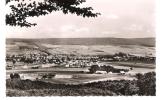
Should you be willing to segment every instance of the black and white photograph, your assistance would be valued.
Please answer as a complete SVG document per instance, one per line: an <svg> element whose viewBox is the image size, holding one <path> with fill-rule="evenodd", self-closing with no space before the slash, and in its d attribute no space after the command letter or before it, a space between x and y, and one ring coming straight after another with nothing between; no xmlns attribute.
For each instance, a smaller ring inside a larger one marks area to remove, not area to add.
<svg viewBox="0 0 161 100"><path fill-rule="evenodd" d="M156 96L156 8L156 0L5 0L6 13L5 16L6 31L5 46L6 51L5 60L5 72L6 76L5 81L6 90L4 91L7 97L36 97L75 96L113 96Z"/></svg>

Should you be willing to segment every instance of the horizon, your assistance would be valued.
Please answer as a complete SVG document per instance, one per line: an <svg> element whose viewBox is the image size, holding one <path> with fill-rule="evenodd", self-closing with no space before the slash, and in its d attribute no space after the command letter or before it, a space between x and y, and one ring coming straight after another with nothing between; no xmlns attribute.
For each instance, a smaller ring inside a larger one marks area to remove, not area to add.
<svg viewBox="0 0 161 100"><path fill-rule="evenodd" d="M91 38L89 39L99 38L97 39L102 38L108 38L121 39L141 39L150 38L154 38L155 39L157 37L144 37L132 38L134 37L125 38L111 37L77 37L71 38L73 37L69 38L62 37L54 38L56 37L52 38L22 38L20 37L16 38L12 37L14 38L11 37L7 38L6 36L6 39L87 39Z"/></svg>

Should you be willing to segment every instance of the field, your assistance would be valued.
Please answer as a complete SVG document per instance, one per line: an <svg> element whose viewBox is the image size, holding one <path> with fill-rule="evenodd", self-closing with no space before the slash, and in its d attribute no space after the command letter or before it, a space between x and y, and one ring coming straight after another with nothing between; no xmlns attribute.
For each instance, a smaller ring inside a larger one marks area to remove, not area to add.
<svg viewBox="0 0 161 100"><path fill-rule="evenodd" d="M26 46L32 48L39 48L40 50L44 50L52 54L67 54L86 55L110 55L114 54L118 52L122 52L136 55L141 56L155 56L155 41L153 38L137 39L121 39L115 38L117 39L112 38L88 39L88 38L86 39L44 39L40 39L42 40L36 39L31 40L29 39L7 39L6 44L7 42L7 46L6 47L7 53L17 53L24 54L22 53L34 52L34 53L39 52L41 52L37 50L33 50L31 51L29 50L25 51L19 50L19 47L22 46Z"/></svg>
<svg viewBox="0 0 161 100"><path fill-rule="evenodd" d="M133 67L133 70L132 70L125 74L127 75L115 74L108 74L104 71L97 71L96 74L90 74L88 68L53 68L35 69L31 69L25 70L27 69L19 70L7 70L7 79L9 78L9 74L15 72L20 73L21 77L24 79L25 79L36 80L34 79L41 77L37 74L44 73L56 73L56 76L54 78L47 80L40 80L43 81L52 83L63 84L78 84L94 82L102 81L107 80L123 80L121 79L128 80L132 80L136 78L134 77L136 73L144 73L156 71L155 70L154 64L152 68L143 68ZM118 66L118 65L114 67L117 68L123 68L127 69L130 67L124 66Z"/></svg>
<svg viewBox="0 0 161 100"><path fill-rule="evenodd" d="M45 44L41 44L46 47L47 47L49 52L53 54L68 54L85 55L112 55L118 52L122 52L131 54L143 56L148 55L155 56L154 52L155 48L153 47L146 47L134 45L127 45L129 46L125 45L118 46L112 45L87 45L89 46L85 45L57 45Z"/></svg>
<svg viewBox="0 0 161 100"><path fill-rule="evenodd" d="M74 88L70 89L74 85L83 85L109 81L113 84L113 81L120 81L116 84L121 84L122 80L126 82L131 82L135 81L135 82L131 84L136 84L136 75L140 73L141 74L152 72L155 72L155 67L156 69L155 63L136 62L120 61L108 61L106 62L100 62L106 65L111 65L115 68L122 69L130 69L131 67L134 69L124 74L118 73L106 73L106 71L97 71L93 74L89 72L89 67L77 68L66 68L62 65L56 66L55 64L54 68L51 64L40 64L42 68L35 69L31 69L34 64L27 64L20 62L15 63L14 66L15 68L10 70L6 70L6 79L9 80L11 73L19 73L22 80L26 85L25 80L44 82L43 84L48 84L71 85L68 91L72 93L69 95L83 95L87 94L94 95L108 95L120 95L120 94L110 90L109 89L105 90L103 88L93 87L91 86L90 88L85 86L82 90L81 87L76 91ZM6 49L7 55L27 55L34 54L38 55L47 53L47 54L52 56L63 55L74 55L78 57L83 55L91 57L92 56L113 55L116 53L121 52L137 56L150 57L155 57L155 38L145 38L131 39L109 38L101 38L95 39L88 38L84 39L6 39ZM52 96L55 95L66 95L63 91L67 90L59 89L46 89L46 88L38 90L35 94L36 89L35 88L24 90L18 91L14 88L11 88L12 82L8 82L11 84L7 88L6 94L10 96L15 96L14 92L17 92L21 96L27 95L32 96L40 95L50 91ZM56 75L49 79L42 79L41 73L55 73ZM79 94L73 94L80 91L82 92ZM95 93L92 89L96 89ZM139 88L134 86L137 90ZM52 67L45 67L47 66L52 66ZM124 84L124 90L126 85ZM48 94L44 94L45 97ZM35 95L32 95L32 91L33 93ZM124 93L121 95L125 95Z"/></svg>
<svg viewBox="0 0 161 100"><path fill-rule="evenodd" d="M155 69L155 64L149 64L143 63L129 62L108 62L108 64L111 64L117 66L122 66L127 67L125 66L129 67L128 66L136 68L140 68L151 69Z"/></svg>

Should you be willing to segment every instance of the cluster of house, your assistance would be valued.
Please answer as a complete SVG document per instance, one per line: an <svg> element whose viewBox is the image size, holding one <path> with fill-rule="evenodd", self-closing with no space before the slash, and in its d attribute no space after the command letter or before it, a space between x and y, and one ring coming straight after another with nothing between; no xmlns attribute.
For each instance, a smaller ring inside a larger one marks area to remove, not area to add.
<svg viewBox="0 0 161 100"><path fill-rule="evenodd" d="M29 66L30 65L34 66L31 68L38 68L38 65L40 65L44 67L49 66L51 66L52 63L52 66L56 66L73 67L82 67L89 66L95 62L97 61L98 57L94 56L83 56L67 55L63 55L65 54L59 55L50 55L38 53L39 54L28 54L12 55L7 55L6 58L7 65L7 69L11 69L9 68L14 67L18 64L23 63L25 66L25 64Z"/></svg>
<svg viewBox="0 0 161 100"><path fill-rule="evenodd" d="M114 61L138 61L154 63L155 61L155 57L148 57L136 56L123 53L119 53L109 56L103 56L99 55L95 56L87 55L68 55L62 54L56 55L52 55L37 53L39 54L30 54L12 55L8 55L6 56L7 68L10 69L12 67L16 66L16 63L21 62L28 65L31 64L33 67L30 68L35 68L35 69L39 68L38 65L43 65L44 67L46 66L50 67L52 63L52 66L56 66L73 67L85 67L98 64L98 62ZM11 62L9 65L8 62ZM33 65L35 65L34 67Z"/></svg>

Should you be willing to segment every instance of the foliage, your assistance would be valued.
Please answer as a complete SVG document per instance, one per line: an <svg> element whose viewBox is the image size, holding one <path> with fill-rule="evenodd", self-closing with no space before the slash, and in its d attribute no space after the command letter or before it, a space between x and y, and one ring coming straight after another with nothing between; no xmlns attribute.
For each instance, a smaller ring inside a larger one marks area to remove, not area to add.
<svg viewBox="0 0 161 100"><path fill-rule="evenodd" d="M85 84L73 85L57 84L47 83L40 81L38 81L22 80L21 83L22 84L16 83L19 84L19 87L13 88L13 84L14 85L16 84L9 80L7 80L7 84L6 84L7 88L8 89L12 89L22 91L28 92L27 93L32 90L43 91L45 89L47 91L55 91L55 93L51 92L53 93L53 95L69 96L76 95L82 96L91 95L100 95L104 96L111 95L136 95L138 92L138 87L135 86L137 85L130 85L136 83L133 81L122 80L120 81L110 81L98 82ZM11 94L16 96L16 93L15 95L9 92L8 96L9 95L11 95ZM38 94L34 93L36 95L40 94L38 92ZM31 95L34 95L29 93L31 97ZM45 95L49 95L49 94L43 94ZM23 83L23 87L22 89L22 85ZM9 83L10 81L10 84L8 84Z"/></svg>
<svg viewBox="0 0 161 100"><path fill-rule="evenodd" d="M33 23L27 22L26 18L29 17L36 17L49 14L56 11L61 11L65 14L72 13L70 14L75 14L79 16L88 17L96 17L101 14L100 13L96 13L92 12L93 8L91 7L80 7L79 5L87 1L85 0L39 0L41 1L35 0L6 0L6 5L9 5L10 9L11 7L11 12L8 14L6 14L6 24L9 25L14 26L29 27L37 25L35 24L37 23ZM12 2L14 2L14 4L9 4Z"/></svg>
<svg viewBox="0 0 161 100"><path fill-rule="evenodd" d="M74 85L62 84L56 84L48 83L40 81L22 80L12 80L8 79L6 80L6 84L7 90L20 90L16 93L12 93L12 91L7 92L7 95L10 96L16 96L21 95L19 96L25 95L22 93L26 93L26 95L31 96L41 96L43 93L43 96L55 95L67 96L76 96L99 95L105 96L110 95L125 95L129 96L134 95L155 96L156 94L156 89L155 76L155 72L149 72L151 73L147 73L138 78L138 80L113 80L103 81L91 83ZM23 91L25 92L22 92Z"/></svg>
<svg viewBox="0 0 161 100"><path fill-rule="evenodd" d="M139 95L156 95L156 76L155 72L149 72L151 73L147 73L143 75L139 74L137 74L138 79L137 84L137 85L139 88Z"/></svg>

